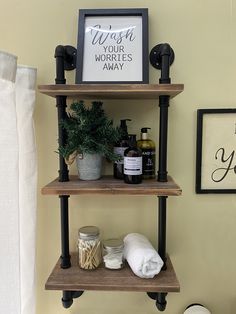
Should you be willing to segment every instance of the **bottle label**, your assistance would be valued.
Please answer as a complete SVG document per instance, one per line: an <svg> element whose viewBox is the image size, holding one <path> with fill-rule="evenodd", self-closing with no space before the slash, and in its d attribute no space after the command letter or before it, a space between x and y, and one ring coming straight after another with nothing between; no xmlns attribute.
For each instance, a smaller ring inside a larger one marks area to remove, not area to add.
<svg viewBox="0 0 236 314"><path fill-rule="evenodd" d="M124 164L124 151L129 147L114 147L114 153L115 153L121 156L121 160L117 161L114 162L117 164Z"/></svg>
<svg viewBox="0 0 236 314"><path fill-rule="evenodd" d="M146 149L142 151L143 161L143 175L154 175L155 173L155 150L150 149Z"/></svg>
<svg viewBox="0 0 236 314"><path fill-rule="evenodd" d="M142 175L142 157L124 157L124 174L129 175Z"/></svg>

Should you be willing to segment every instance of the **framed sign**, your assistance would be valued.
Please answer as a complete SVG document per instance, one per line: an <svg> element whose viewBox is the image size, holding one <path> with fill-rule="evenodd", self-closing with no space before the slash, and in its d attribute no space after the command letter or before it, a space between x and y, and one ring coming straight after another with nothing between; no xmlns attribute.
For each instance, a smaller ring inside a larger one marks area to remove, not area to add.
<svg viewBox="0 0 236 314"><path fill-rule="evenodd" d="M76 78L76 83L149 83L148 38L148 9L83 9L79 11L79 25L77 55Z"/></svg>
<svg viewBox="0 0 236 314"><path fill-rule="evenodd" d="M197 145L196 168L196 193L236 193L236 109L199 109L197 117Z"/></svg>

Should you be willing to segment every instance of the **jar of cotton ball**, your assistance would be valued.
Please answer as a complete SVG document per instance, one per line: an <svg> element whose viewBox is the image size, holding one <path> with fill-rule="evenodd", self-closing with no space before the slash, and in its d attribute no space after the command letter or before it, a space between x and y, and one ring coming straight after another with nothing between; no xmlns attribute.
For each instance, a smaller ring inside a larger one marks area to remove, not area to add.
<svg viewBox="0 0 236 314"><path fill-rule="evenodd" d="M120 269L122 268L124 264L124 260L123 253L124 245L123 240L119 239L109 239L104 241L103 242L103 259L105 267L109 269Z"/></svg>
<svg viewBox="0 0 236 314"><path fill-rule="evenodd" d="M79 235L78 242L78 261L80 268L84 269L91 270L98 268L98 267L102 261L101 243L100 240L99 229L95 226L85 226L81 228L80 227L78 234Z"/></svg>

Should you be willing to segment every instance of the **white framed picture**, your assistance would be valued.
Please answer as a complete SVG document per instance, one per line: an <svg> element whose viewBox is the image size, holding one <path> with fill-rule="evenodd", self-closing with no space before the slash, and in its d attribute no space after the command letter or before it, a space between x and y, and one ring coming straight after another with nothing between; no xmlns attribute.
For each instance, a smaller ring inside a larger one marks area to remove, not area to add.
<svg viewBox="0 0 236 314"><path fill-rule="evenodd" d="M196 169L196 193L236 193L236 109L198 109L197 126L197 146Z"/></svg>
<svg viewBox="0 0 236 314"><path fill-rule="evenodd" d="M148 9L84 9L79 11L79 24L76 75L76 83L148 83L148 63Z"/></svg>

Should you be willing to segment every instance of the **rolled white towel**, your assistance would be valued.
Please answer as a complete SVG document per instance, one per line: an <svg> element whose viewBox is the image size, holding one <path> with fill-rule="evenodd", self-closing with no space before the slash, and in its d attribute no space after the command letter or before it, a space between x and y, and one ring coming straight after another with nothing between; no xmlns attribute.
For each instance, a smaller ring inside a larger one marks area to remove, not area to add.
<svg viewBox="0 0 236 314"><path fill-rule="evenodd" d="M146 237L141 234L137 233L132 233L127 235L124 239L124 256L132 270L136 275L142 278L152 278L159 273L164 263L156 251Z"/></svg>

